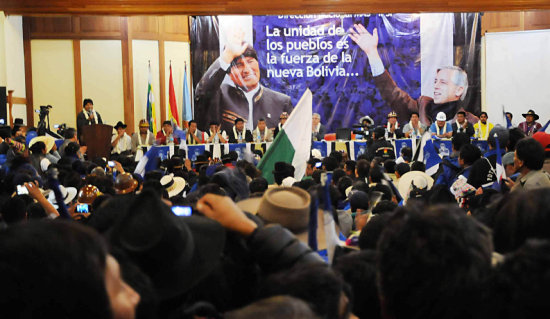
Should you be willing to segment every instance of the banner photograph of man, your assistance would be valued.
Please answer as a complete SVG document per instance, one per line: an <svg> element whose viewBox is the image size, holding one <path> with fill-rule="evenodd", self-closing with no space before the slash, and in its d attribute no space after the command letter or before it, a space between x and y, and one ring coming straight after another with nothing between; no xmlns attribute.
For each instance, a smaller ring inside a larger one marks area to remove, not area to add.
<svg viewBox="0 0 550 319"><path fill-rule="evenodd" d="M356 24L349 30L351 39L366 53L372 72L374 82L382 97L404 121L408 120L413 112L419 113L421 122L426 123L433 123L438 112L444 112L447 118L453 118L458 111L463 110L463 106L461 103L465 98L468 88L468 77L465 71L457 66L445 66L438 69L436 74L433 97L425 96L421 96L417 99L412 98L408 93L399 88L393 80L389 72L385 68L378 51L378 31L375 27L371 33L363 25ZM470 123L474 123L478 121L477 117L471 113L467 113L467 118Z"/></svg>
<svg viewBox="0 0 550 319"><path fill-rule="evenodd" d="M240 118L244 119L246 128L251 131L260 118L265 118L268 129L276 126L278 122L277 116L283 112L291 112L293 107L289 96L269 89L260 84L260 72L257 54L256 50L249 44L243 41L244 33L235 29L230 36L221 56L211 65L198 84L195 93L195 118L200 129L207 130L209 121L215 120L221 123L221 130L231 131L235 119ZM229 81L225 78L229 74Z"/></svg>

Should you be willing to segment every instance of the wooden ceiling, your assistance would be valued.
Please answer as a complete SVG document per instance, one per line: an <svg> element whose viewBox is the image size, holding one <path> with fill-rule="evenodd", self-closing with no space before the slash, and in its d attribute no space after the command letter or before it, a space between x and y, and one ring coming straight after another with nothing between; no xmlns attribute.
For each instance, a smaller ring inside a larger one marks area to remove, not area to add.
<svg viewBox="0 0 550 319"><path fill-rule="evenodd" d="M550 1L546 0L449 0L445 1L437 0L362 0L278 0L274 1L258 0L153 0L0 0L0 10L7 14L30 15L61 15L74 14L81 15L85 14L98 15L164 15L168 14L203 15L236 14L305 14L328 13L384 13L449 12L473 12L496 11L525 10L550 9Z"/></svg>

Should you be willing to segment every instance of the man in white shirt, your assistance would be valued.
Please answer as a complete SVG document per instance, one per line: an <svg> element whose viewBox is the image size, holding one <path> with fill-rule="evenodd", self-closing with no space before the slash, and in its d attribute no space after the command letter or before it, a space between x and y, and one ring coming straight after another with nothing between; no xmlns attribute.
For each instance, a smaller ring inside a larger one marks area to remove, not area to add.
<svg viewBox="0 0 550 319"><path fill-rule="evenodd" d="M125 130L127 125L119 121L114 128L117 132L117 134L113 135L111 144L112 148L112 154L116 154L129 155L132 149L131 137L126 134Z"/></svg>

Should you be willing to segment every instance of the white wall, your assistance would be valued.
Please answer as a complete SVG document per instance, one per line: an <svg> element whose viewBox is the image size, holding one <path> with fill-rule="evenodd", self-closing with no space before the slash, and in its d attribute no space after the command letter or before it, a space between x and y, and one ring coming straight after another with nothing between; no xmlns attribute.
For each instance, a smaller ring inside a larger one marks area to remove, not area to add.
<svg viewBox="0 0 550 319"><path fill-rule="evenodd" d="M35 111L42 105L52 105L54 108L50 110L50 125L66 123L69 126L76 127L75 94L74 67L73 45L71 40L31 40L32 71L33 95L33 107ZM36 114L34 117L35 121L34 126L38 123L39 118Z"/></svg>
<svg viewBox="0 0 550 319"><path fill-rule="evenodd" d="M7 86L6 69L5 45L5 16L3 12L4 11L0 11L0 86Z"/></svg>
<svg viewBox="0 0 550 319"><path fill-rule="evenodd" d="M23 38L22 16L7 16L4 24L5 38L6 75L7 83L7 90L14 90L13 96L26 98L25 73ZM26 105L13 105L12 114L13 118L22 118L26 124Z"/></svg>
<svg viewBox="0 0 550 319"><path fill-rule="evenodd" d="M147 97L148 83L148 65L150 60L152 78L152 87L154 96L156 116L157 131L160 130L161 119L160 116L160 98L159 77L159 54L158 41L142 40L132 40L133 64L134 101L134 131L137 131L140 119L146 118Z"/></svg>
<svg viewBox="0 0 550 319"><path fill-rule="evenodd" d="M83 98L91 98L94 102L94 109L99 112L104 123L114 126L119 121L124 121L124 105L123 82L121 40L81 40L80 45L81 50L82 90Z"/></svg>
<svg viewBox="0 0 550 319"><path fill-rule="evenodd" d="M172 73L174 88L178 109L178 117L180 121L180 125L183 115L183 83L184 65L187 64L187 83L189 94L190 94L191 85L190 68L190 54L189 43L185 42L173 42L167 41L164 42L165 56L165 67L166 65L165 78L166 114L168 119L170 106L169 103L169 82L170 70L169 72L170 60L172 65Z"/></svg>
<svg viewBox="0 0 550 319"><path fill-rule="evenodd" d="M489 120L495 123L504 124L503 109L514 114L514 122L524 121L521 115L531 108L541 116L540 122L544 125L550 116L550 30L541 30L539 31L528 31L493 33L486 33L485 37L486 49L486 95L487 111L489 115Z"/></svg>

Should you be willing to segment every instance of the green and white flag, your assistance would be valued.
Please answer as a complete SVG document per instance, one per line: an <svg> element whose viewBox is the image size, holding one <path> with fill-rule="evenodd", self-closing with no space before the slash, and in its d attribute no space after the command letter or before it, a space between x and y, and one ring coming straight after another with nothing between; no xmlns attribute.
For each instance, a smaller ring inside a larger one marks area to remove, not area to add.
<svg viewBox="0 0 550 319"><path fill-rule="evenodd" d="M300 181L305 173L307 162L310 158L312 134L312 93L308 88L294 109L271 145L258 164L257 168L262 171L262 175L270 184L274 183L274 178L272 172L276 163L281 161L291 164L295 167L295 178Z"/></svg>

